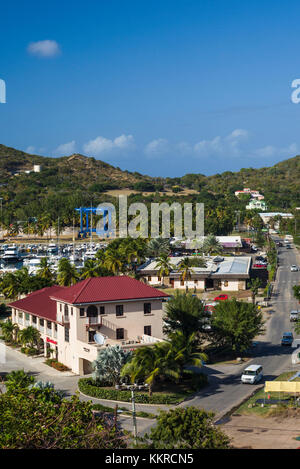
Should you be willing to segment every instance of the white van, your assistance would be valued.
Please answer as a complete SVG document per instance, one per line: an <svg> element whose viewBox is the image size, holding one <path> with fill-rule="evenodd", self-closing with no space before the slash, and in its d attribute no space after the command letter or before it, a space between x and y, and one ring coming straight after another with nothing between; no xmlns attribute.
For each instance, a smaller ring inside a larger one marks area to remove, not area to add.
<svg viewBox="0 0 300 469"><path fill-rule="evenodd" d="M261 380L263 376L263 367L260 365L249 365L243 372L241 378L241 382L247 384L255 384Z"/></svg>

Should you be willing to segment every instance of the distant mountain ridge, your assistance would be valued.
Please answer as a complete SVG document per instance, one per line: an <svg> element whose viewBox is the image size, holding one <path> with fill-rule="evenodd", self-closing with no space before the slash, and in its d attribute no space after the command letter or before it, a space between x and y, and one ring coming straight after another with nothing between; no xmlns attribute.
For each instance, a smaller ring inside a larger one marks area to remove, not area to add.
<svg viewBox="0 0 300 469"><path fill-rule="evenodd" d="M278 197L282 199L281 207L290 206L291 202L300 206L300 155L296 156L278 163L270 167L265 167L257 169L251 168L243 168L237 172L228 171L210 176L192 173L176 178L153 177L134 172L125 171L99 160L76 153L72 155L55 158L29 154L0 144L0 173L2 185L6 185L14 191L16 184L23 187L29 184L34 185L37 191L46 191L52 188L56 191L63 190L71 191L75 188L81 190L88 189L92 192L103 192L111 188L128 188L132 189L139 185L142 192L144 184L153 185L152 190L161 190L165 187L175 187L193 189L200 193L204 191L213 194L231 194L244 187L248 187L261 191L269 201L275 202ZM37 174L21 174L33 169L33 165L41 165L43 171ZM19 178L15 177L15 173L19 173Z"/></svg>

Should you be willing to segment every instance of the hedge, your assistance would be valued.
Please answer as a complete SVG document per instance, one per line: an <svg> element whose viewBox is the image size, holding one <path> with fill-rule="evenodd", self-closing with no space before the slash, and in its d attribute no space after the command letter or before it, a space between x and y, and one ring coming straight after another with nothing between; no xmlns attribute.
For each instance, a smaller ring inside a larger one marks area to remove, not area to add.
<svg viewBox="0 0 300 469"><path fill-rule="evenodd" d="M130 402L131 400L131 390L125 390L109 389L95 385L93 381L89 378L81 378L78 382L78 388L83 394L100 399L113 400L117 401ZM191 389L191 393L167 393L169 394L161 393L154 393L150 397L148 393L138 391L135 394L135 403L156 404L176 404L183 401L187 396L193 393ZM202 374L197 376L197 385L194 390L194 392L204 387L207 383L207 376Z"/></svg>

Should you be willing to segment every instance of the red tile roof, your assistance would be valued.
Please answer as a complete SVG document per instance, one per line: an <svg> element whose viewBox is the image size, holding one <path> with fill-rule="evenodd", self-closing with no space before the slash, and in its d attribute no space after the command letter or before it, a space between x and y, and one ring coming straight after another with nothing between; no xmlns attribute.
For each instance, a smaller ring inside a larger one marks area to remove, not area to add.
<svg viewBox="0 0 300 469"><path fill-rule="evenodd" d="M33 292L26 297L22 299L13 302L8 305L12 307L37 316L52 321L56 321L56 302L49 298L51 296L65 290L66 287L56 286L52 286Z"/></svg>
<svg viewBox="0 0 300 469"><path fill-rule="evenodd" d="M97 277L84 280L72 286L56 292L52 295L52 298L71 304L80 304L102 302L117 301L139 299L146 299L168 297L170 296L131 277L123 276L114 276L112 277Z"/></svg>

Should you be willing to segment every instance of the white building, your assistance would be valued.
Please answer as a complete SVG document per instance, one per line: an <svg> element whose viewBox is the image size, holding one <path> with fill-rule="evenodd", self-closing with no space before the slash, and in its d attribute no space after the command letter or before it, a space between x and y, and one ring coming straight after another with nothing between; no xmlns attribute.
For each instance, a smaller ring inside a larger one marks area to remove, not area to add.
<svg viewBox="0 0 300 469"><path fill-rule="evenodd" d="M44 355L53 357L68 367L76 374L85 374L91 372L91 362L97 358L98 350L105 347L118 344L126 348L133 349L150 342L163 340L163 316L162 303L170 296L130 277L122 276L120 277L104 277L90 278L70 287L53 286L31 293L26 297L11 303L12 313L12 321L18 324L21 329L30 326L37 328L40 332L44 345ZM99 346L98 341L101 337L103 344Z"/></svg>
<svg viewBox="0 0 300 469"><path fill-rule="evenodd" d="M189 279L182 280L182 275L179 271L179 265L185 257L171 257L170 261L174 267L167 278L162 278L159 273L159 268L156 260L150 260L139 269L139 272L149 285L161 285L164 283L176 289L198 289L202 290L209 289L219 289L223 291L237 291L246 289L246 283L250 276L251 257L247 256L243 257L224 257L221 262L214 262L212 258L205 258L206 262L206 267L191 267L190 271L191 275ZM196 259L193 255L190 259Z"/></svg>

